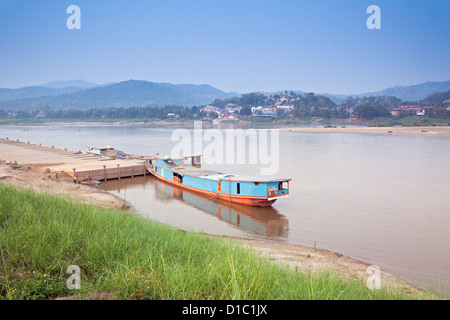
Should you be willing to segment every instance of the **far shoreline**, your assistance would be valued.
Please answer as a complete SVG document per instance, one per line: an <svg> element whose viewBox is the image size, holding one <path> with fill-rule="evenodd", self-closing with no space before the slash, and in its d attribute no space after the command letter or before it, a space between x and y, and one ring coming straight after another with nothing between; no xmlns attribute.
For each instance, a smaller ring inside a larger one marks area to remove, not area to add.
<svg viewBox="0 0 450 320"><path fill-rule="evenodd" d="M273 122L274 123L240 121L235 123L214 124L208 121L202 121L206 126L216 128L220 126L242 126L252 128L259 125L264 126L264 129L271 130L276 130L282 132L324 133L359 133L382 134L409 134L432 135L450 135L450 126L444 125L422 125L418 126L412 125L384 126L374 126L367 123L351 123L330 125L326 125L314 122L301 122L289 124ZM104 125L109 126L144 125L150 127L161 127L184 126L193 125L194 120L188 120L186 121L156 121L152 122L134 121L114 121L102 122L78 121L66 122L62 121L48 122L32 122L0 123L0 127L3 126L44 126L65 125L69 126L84 125L100 126Z"/></svg>
<svg viewBox="0 0 450 320"><path fill-rule="evenodd" d="M283 131L293 132L316 133L361 133L384 134L410 134L433 135L450 135L450 126L402 126L382 127L378 127L362 126L360 127L325 127L303 128L296 128L292 127L282 128L276 130Z"/></svg>

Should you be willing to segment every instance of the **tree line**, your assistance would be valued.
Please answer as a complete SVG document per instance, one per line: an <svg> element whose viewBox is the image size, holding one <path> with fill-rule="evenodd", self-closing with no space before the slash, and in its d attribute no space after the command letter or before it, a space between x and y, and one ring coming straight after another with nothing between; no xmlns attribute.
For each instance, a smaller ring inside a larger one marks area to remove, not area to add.
<svg viewBox="0 0 450 320"><path fill-rule="evenodd" d="M236 97L213 100L212 105L219 108L223 108L230 104L241 107L240 116L252 116L251 107L261 106L266 107L277 105L291 106L289 114L279 112L279 117L291 117L301 119L317 117L329 119L342 119L349 118L352 113L361 119L370 120L376 118L391 117L391 111L399 105L407 105L434 106L427 116L439 118L450 118L450 111L446 109L450 104L442 102L450 98L450 89L446 92L437 92L420 101L404 101L392 96L348 97L342 102L338 104L327 96L311 93L298 93L285 91L285 93L270 95L258 92L251 93ZM0 119L30 119L34 118L80 120L122 119L133 120L159 119L163 120L175 117L185 119L198 119L208 116L205 112L201 110L203 106L196 106L190 107L175 105L161 106L131 107L126 108L118 107L79 109L69 109L53 110L48 107L44 107L39 110L14 112L0 109ZM217 113L210 113L209 118L217 118Z"/></svg>
<svg viewBox="0 0 450 320"><path fill-rule="evenodd" d="M192 107L178 106L149 107L134 107L124 108L120 107L98 108L93 108L81 110L79 109L52 110L45 107L40 110L26 111L19 111L12 113L0 109L0 118L6 119L13 117L19 119L28 119L37 118L56 119L79 120L92 120L113 119L146 120L154 118L159 119L167 119L177 115L177 117L190 119L200 115L199 107L195 106Z"/></svg>

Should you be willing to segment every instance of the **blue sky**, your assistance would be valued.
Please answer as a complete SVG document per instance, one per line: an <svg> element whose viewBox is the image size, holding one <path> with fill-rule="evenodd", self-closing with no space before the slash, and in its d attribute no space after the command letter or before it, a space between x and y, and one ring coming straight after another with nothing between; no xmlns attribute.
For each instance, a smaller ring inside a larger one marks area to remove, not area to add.
<svg viewBox="0 0 450 320"><path fill-rule="evenodd" d="M100 84L134 79L158 82L208 84L225 91L249 92L256 91L297 90L346 94L373 91L396 85L409 85L430 81L450 81L450 1L446 0L382 0L275 0L127 0L102 1L98 0L0 0L0 87L13 88L41 84L52 81L82 79ZM65 24L69 15L65 10L73 3L81 8L81 30L69 30ZM368 5L377 4L381 10L381 30L369 30L366 25Z"/></svg>

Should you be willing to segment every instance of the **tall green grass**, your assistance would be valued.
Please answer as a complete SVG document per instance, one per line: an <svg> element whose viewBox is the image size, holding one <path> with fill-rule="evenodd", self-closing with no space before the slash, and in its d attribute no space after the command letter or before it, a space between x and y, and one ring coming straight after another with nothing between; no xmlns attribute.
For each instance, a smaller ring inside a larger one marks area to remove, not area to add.
<svg viewBox="0 0 450 320"><path fill-rule="evenodd" d="M0 184L0 299L49 299L66 296L93 297L99 293L106 293L109 298L118 299L344 299L406 299L429 298L424 294L413 294L388 288L370 291L361 280L344 280L331 270L318 273L292 269L260 258L257 254L233 242L220 239L213 240L200 234L181 231L168 226L148 221L127 212L105 209L72 202L67 199L20 189ZM67 269L71 264L81 267L81 290L67 290Z"/></svg>

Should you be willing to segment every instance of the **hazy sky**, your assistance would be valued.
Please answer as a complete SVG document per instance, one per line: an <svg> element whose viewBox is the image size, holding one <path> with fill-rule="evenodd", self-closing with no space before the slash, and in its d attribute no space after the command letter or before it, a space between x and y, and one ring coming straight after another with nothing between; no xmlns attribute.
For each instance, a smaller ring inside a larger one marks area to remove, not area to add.
<svg viewBox="0 0 450 320"><path fill-rule="evenodd" d="M117 0L111 1L89 0L0 0L0 87L13 88L41 84L52 81L82 79L100 84L134 79L158 82L208 84L225 91L249 92L254 91L295 90L348 94L378 90L395 85L408 85L431 81L450 80L450 0L369 0L206 0ZM73 3L81 8L81 30L68 30L66 23L70 15L65 12ZM381 9L381 29L369 30L365 24L370 15L366 12L368 6L375 4Z"/></svg>

